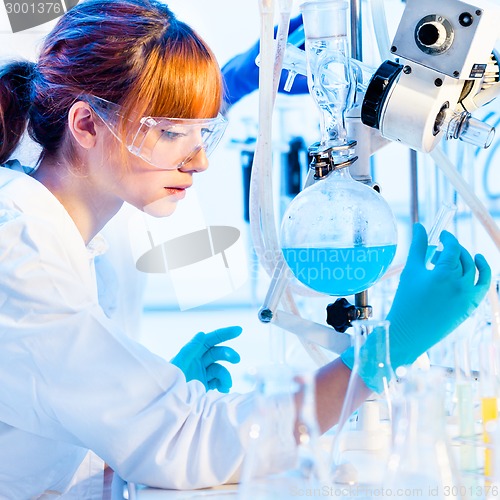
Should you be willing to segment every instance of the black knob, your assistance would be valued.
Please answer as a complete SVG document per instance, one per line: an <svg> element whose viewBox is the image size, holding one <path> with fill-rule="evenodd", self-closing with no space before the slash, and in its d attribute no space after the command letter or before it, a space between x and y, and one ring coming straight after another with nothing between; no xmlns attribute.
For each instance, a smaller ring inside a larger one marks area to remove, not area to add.
<svg viewBox="0 0 500 500"><path fill-rule="evenodd" d="M380 129L380 124L381 116L385 101L388 96L395 81L398 77L404 66L391 61L385 61L374 74L371 79L366 91L361 110L361 121L366 125L373 128Z"/></svg>
<svg viewBox="0 0 500 500"><path fill-rule="evenodd" d="M327 317L326 322L336 330L343 333L350 327L352 326L351 322L357 319L357 310L355 306L351 304L344 298L340 298L333 303L328 305L326 309L327 311Z"/></svg>

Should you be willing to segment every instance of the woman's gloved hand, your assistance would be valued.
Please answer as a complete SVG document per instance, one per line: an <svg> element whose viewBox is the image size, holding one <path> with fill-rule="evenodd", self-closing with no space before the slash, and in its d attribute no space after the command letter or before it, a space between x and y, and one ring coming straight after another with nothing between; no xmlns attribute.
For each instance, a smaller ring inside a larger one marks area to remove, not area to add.
<svg viewBox="0 0 500 500"><path fill-rule="evenodd" d="M491 281L491 269L482 254L476 255L474 261L468 252L450 232L442 231L440 238L444 249L432 259L435 266L431 271L426 266L426 257L428 244L426 231L421 224L415 224L413 238L406 266L402 272L399 285L390 311L387 318L390 322L390 344L391 362L394 368L403 365L413 363L419 356L454 330L471 315L486 295ZM476 265L479 273L476 282Z"/></svg>
<svg viewBox="0 0 500 500"><path fill-rule="evenodd" d="M226 87L225 103L230 106L234 104L246 95L254 91L258 88L259 80L259 67L255 64L255 60L260 51L260 39L248 50L232 58L223 66L222 71ZM307 81L306 77L302 75L297 75L290 92L292 94L304 94L308 92ZM298 16L290 20L289 35L302 25L302 15ZM286 71L283 70L278 90L283 92L283 87L287 77ZM275 37L277 29L275 27Z"/></svg>
<svg viewBox="0 0 500 500"><path fill-rule="evenodd" d="M216 361L226 361L234 364L240 362L240 356L235 350L227 346L219 346L218 344L237 337L242 333L242 328L238 326L233 326L222 328L209 333L199 332L187 343L170 362L183 371L187 381L198 380L203 383L206 389L216 389L224 393L228 392L232 385L232 379L228 370Z"/></svg>
<svg viewBox="0 0 500 500"><path fill-rule="evenodd" d="M431 270L426 268L426 258L428 246L427 234L423 226L417 223L414 227L413 237L406 265L402 272L399 285L390 311L386 319L390 321L389 338L391 363L393 368L413 363L418 357L454 330L473 313L487 292L491 278L491 269L483 256L479 254L473 259L467 251L450 232L442 231L440 238L444 249L434 256L433 262L436 266ZM375 369L371 370L369 364L361 370L360 375L368 386L372 388L380 387L378 382L370 379L375 373ZM351 368L353 364L352 348L341 355L344 363ZM373 349L373 343L377 339L370 336L362 348L366 350ZM476 266L479 272L476 282Z"/></svg>

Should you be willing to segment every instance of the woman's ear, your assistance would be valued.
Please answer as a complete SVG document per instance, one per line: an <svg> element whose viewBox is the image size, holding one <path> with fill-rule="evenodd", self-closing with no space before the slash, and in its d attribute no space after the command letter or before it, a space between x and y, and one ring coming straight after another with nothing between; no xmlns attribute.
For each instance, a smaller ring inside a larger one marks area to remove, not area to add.
<svg viewBox="0 0 500 500"><path fill-rule="evenodd" d="M90 149L95 146L97 138L95 120L88 104L82 101L76 101L71 107L68 114L68 126L72 135L79 145L86 149Z"/></svg>

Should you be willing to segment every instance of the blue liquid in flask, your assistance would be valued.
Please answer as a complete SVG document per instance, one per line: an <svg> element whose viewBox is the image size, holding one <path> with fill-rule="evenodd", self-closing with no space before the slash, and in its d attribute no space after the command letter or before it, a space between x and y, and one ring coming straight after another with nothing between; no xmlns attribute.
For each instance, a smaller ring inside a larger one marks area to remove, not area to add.
<svg viewBox="0 0 500 500"><path fill-rule="evenodd" d="M309 247L283 248L283 255L290 269L298 280L309 287L319 292L334 296L342 296L351 295L366 290L376 282L385 272L393 260L396 250L396 245L386 245L382 246L360 246L340 248L313 248Z"/></svg>

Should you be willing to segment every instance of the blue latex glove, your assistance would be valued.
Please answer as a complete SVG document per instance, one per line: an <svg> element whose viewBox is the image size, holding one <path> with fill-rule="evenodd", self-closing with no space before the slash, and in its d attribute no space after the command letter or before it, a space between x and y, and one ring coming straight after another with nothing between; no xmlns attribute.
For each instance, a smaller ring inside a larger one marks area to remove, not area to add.
<svg viewBox="0 0 500 500"><path fill-rule="evenodd" d="M222 328L209 333L199 332L187 343L170 362L183 371L187 381L194 380L198 380L203 383L206 389L216 389L224 393L228 392L232 385L232 379L228 370L216 361L226 361L234 364L240 362L240 356L232 347L216 345L229 340L234 339L240 335L242 331L241 327L237 326Z"/></svg>
<svg viewBox="0 0 500 500"><path fill-rule="evenodd" d="M234 104L246 95L254 91L258 88L259 80L259 67L255 64L255 60L260 51L260 39L247 51L234 57L223 66L222 71L226 87L225 102L230 106ZM307 78L302 75L297 75L290 92L292 94L301 94L308 93ZM290 20L289 33L293 33L298 27L302 25L302 16L300 15ZM278 91L282 92L287 76L287 71L282 72ZM275 37L277 29L275 27Z"/></svg>
<svg viewBox="0 0 500 500"><path fill-rule="evenodd" d="M443 231L440 237L444 249L433 257L435 267L430 271L426 266L426 258L428 246L427 234L423 226L417 223L414 227L413 237L406 265L401 275L400 282L390 311L386 319L390 321L389 337L390 359L393 368L413 363L418 357L454 330L471 315L487 293L491 279L491 269L482 255L476 255L474 260L451 233ZM367 361L359 372L368 387L377 390L380 386L380 381L372 380L376 371ZM342 354L342 359L347 366L353 368L353 349L349 349ZM361 349L370 352L376 339L370 336ZM476 282L476 265L479 273ZM370 359L367 355L362 359Z"/></svg>

